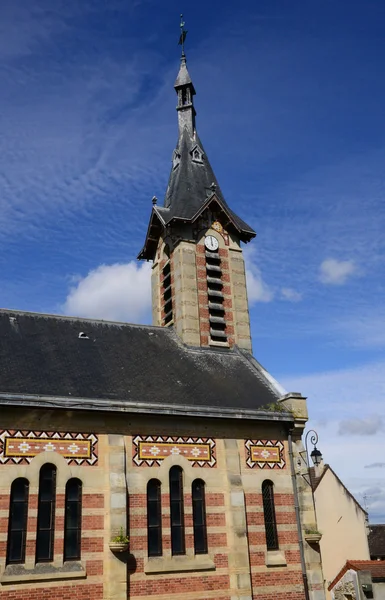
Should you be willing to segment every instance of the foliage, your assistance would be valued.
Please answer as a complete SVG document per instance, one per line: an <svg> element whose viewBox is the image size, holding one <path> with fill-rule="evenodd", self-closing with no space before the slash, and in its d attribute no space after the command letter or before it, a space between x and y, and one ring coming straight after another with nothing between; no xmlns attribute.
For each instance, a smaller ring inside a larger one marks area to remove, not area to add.
<svg viewBox="0 0 385 600"><path fill-rule="evenodd" d="M129 538L128 536L123 534L123 526L122 528L121 526L119 535L118 535L113 538L112 537L112 542L117 543L123 543L128 544L129 542Z"/></svg>
<svg viewBox="0 0 385 600"><path fill-rule="evenodd" d="M308 528L310 529L305 529L305 534L311 535L312 534L321 535L321 532L319 531L315 528Z"/></svg>
<svg viewBox="0 0 385 600"><path fill-rule="evenodd" d="M282 403L277 402L275 403L270 403L266 405L261 407L262 409L263 410L271 412L288 413L292 412Z"/></svg>

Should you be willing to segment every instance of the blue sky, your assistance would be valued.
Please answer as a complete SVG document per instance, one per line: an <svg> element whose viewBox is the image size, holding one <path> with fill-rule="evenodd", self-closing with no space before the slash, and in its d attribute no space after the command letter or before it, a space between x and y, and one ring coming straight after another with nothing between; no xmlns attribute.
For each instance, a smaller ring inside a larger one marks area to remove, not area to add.
<svg viewBox="0 0 385 600"><path fill-rule="evenodd" d="M381 445L385 424L385 310L384 306L385 214L384 194L385 124L383 116L385 49L383 41L385 6L382 0L296 0L268 0L214 3L143 0L84 0L75 4L57 0L3 0L0 23L0 188L0 306L11 308L149 322L149 267L134 262L144 240L153 195L163 198L177 135L174 82L178 66L178 13L186 13L188 67L197 91L198 130L228 203L257 230L257 238L246 248L254 355L289 390L300 391L309 397L310 424L318 430L322 453L362 503L364 493L372 521L385 521L385 465Z"/></svg>

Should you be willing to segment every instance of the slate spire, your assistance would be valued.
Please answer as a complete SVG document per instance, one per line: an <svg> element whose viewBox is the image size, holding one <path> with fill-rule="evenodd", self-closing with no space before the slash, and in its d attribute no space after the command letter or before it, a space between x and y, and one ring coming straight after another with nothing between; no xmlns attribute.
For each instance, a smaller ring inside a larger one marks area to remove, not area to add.
<svg viewBox="0 0 385 600"><path fill-rule="evenodd" d="M194 223L201 213L215 203L215 210L216 216L223 212L223 220L229 230L233 229L239 237L242 242L248 242L256 235L254 230L244 221L230 209L225 200L217 180L196 130L196 113L194 105L194 97L196 93L192 80L188 71L184 44L186 32L181 25L181 33L180 44L182 48L179 71L174 86L177 96L178 132L178 141L172 157L172 166L163 206L154 203L145 244L138 257L140 259L153 260L158 241L165 230L170 231L177 223L182 224Z"/></svg>
<svg viewBox="0 0 385 600"><path fill-rule="evenodd" d="M187 69L186 56L183 51L181 58L181 63L177 78L174 85L178 99L177 104L179 133L179 137L183 132L184 128L186 128L192 137L195 135L195 117L196 113L193 101L193 97L196 93L191 78Z"/></svg>

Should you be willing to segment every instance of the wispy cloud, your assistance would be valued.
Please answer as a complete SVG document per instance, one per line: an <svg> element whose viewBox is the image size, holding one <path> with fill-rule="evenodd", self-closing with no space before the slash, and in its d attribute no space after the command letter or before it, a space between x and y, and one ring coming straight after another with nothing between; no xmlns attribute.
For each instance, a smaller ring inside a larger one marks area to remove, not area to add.
<svg viewBox="0 0 385 600"><path fill-rule="evenodd" d="M309 403L312 419L330 421L332 413L333 421L350 420L353 413L360 419L364 409L366 414L373 415L378 415L383 419L385 413L383 402L385 390L385 361L379 361L348 368L331 370L290 377L284 376L279 378L288 390L299 390L309 398Z"/></svg>
<svg viewBox="0 0 385 600"><path fill-rule="evenodd" d="M302 300L302 294L299 292L291 288L287 288L285 287L281 289L281 295L283 299L292 302L298 302Z"/></svg>
<svg viewBox="0 0 385 600"><path fill-rule="evenodd" d="M381 348L385 347L385 313L382 307L377 307L370 310L366 307L359 311L355 308L351 309L350 314L345 315L336 322L334 326L336 334L342 336L350 346L357 348Z"/></svg>
<svg viewBox="0 0 385 600"><path fill-rule="evenodd" d="M263 279L260 268L257 263L256 253L254 248L250 247L244 250L246 276L248 299L250 305L259 302L271 302L274 297L274 293L267 283Z"/></svg>
<svg viewBox="0 0 385 600"><path fill-rule="evenodd" d="M363 503L363 496L369 487L379 487L380 491L373 499L366 499L371 519L379 522L385 514L385 486L383 478L374 478L365 466L373 464L373 457L382 457L383 436L382 432L385 419L383 400L385 389L385 360L349 368L332 370L300 376L278 378L286 389L301 391L307 398L310 419L308 428L316 428L319 435L318 446L322 452L325 462L329 463L352 493Z"/></svg>
<svg viewBox="0 0 385 600"><path fill-rule="evenodd" d="M325 284L340 285L344 284L350 276L356 272L356 266L354 261L346 260L346 261L330 258L323 261L320 266L320 273L319 277L321 282Z"/></svg>
<svg viewBox="0 0 385 600"><path fill-rule="evenodd" d="M365 465L364 469L365 468L369 469L374 468L385 468L385 463L377 462L376 463L368 464L370 465Z"/></svg>
<svg viewBox="0 0 385 600"><path fill-rule="evenodd" d="M383 421L381 417L377 415L373 415L365 418L357 418L344 420L340 422L339 429L339 435L374 435L380 431L382 431L384 427Z"/></svg>

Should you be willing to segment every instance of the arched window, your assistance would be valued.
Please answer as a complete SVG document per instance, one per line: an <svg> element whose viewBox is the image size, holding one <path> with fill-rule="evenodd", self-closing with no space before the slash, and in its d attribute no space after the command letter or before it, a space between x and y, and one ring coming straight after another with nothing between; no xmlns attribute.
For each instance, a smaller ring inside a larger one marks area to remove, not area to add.
<svg viewBox="0 0 385 600"><path fill-rule="evenodd" d="M81 535L82 501L82 482L76 478L72 478L66 483L65 504L64 546L64 561L75 560L80 560L81 552Z"/></svg>
<svg viewBox="0 0 385 600"><path fill-rule="evenodd" d="M38 507L37 529L36 548L36 562L53 561L54 543L55 508L56 490L56 467L51 464L45 464L40 468Z"/></svg>
<svg viewBox="0 0 385 600"><path fill-rule="evenodd" d="M279 547L275 511L274 496L273 483L269 480L265 480L262 485L263 508L264 512L264 517L266 540L267 550L278 550Z"/></svg>
<svg viewBox="0 0 385 600"><path fill-rule="evenodd" d="M169 475L170 497L171 537L171 543L172 555L180 555L185 554L184 512L183 495L183 470L178 466L173 466L170 470Z"/></svg>
<svg viewBox="0 0 385 600"><path fill-rule="evenodd" d="M23 563L25 559L28 503L29 483L27 479L19 478L13 481L11 488L8 531L7 552L7 556L6 560L7 564L14 563Z"/></svg>
<svg viewBox="0 0 385 600"><path fill-rule="evenodd" d="M148 557L162 555L162 525L161 518L162 520L161 509L161 483L156 479L152 479L148 482L147 489L147 519L148 541Z"/></svg>
<svg viewBox="0 0 385 600"><path fill-rule="evenodd" d="M207 531L206 520L205 497L205 483L200 479L195 479L192 484L192 496L193 518L194 540L194 546L195 554L203 554L208 552L207 544Z"/></svg>

